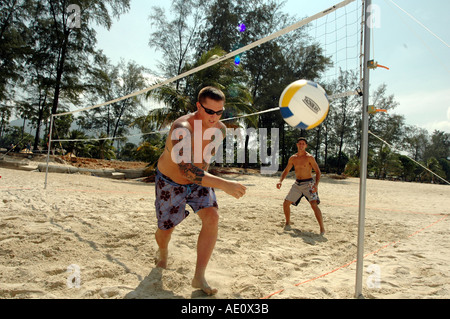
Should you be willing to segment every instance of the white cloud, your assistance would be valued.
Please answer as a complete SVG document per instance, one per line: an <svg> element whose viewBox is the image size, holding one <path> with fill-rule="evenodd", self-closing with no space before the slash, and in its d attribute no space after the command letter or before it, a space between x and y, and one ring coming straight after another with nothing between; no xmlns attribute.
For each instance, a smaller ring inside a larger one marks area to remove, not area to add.
<svg viewBox="0 0 450 319"><path fill-rule="evenodd" d="M397 94L394 93L395 100L401 104L395 109L394 113L405 115L406 125L414 125L425 128L431 133L435 130L450 132L450 89L441 89L443 90L429 91L419 91Z"/></svg>
<svg viewBox="0 0 450 319"><path fill-rule="evenodd" d="M424 128L431 132L431 133L436 130L443 131L449 133L450 133L450 105L447 109L447 116L446 120L430 122L423 125L421 126Z"/></svg>
<svg viewBox="0 0 450 319"><path fill-rule="evenodd" d="M431 134L436 130L443 131L447 133L450 133L450 120L446 120L448 121L432 122L430 122L420 126L428 130Z"/></svg>

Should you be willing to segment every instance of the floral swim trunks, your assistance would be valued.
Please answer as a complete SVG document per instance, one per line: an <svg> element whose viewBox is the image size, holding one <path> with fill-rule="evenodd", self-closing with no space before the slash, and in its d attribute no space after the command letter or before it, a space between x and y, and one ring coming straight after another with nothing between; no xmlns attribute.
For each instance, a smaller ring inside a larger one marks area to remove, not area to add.
<svg viewBox="0 0 450 319"><path fill-rule="evenodd" d="M288 201L292 202L292 205L298 205L303 196L308 200L308 202L316 200L319 205L320 201L318 193L313 191L314 181L311 177L311 179L301 180L297 180L292 186L290 191L285 199Z"/></svg>
<svg viewBox="0 0 450 319"><path fill-rule="evenodd" d="M158 227L162 230L169 230L177 225L189 215L189 211L186 210L186 203L192 208L195 213L204 208L211 207L218 207L218 206L214 189L209 187L204 187L197 184L191 184L181 185L176 183L169 178L157 170L156 169L155 184L155 199L156 215L158 222Z"/></svg>

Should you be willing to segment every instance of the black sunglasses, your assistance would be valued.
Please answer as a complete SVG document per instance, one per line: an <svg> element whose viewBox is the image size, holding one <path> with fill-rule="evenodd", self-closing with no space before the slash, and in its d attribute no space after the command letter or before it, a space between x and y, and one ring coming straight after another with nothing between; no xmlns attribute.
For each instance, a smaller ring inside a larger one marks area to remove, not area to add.
<svg viewBox="0 0 450 319"><path fill-rule="evenodd" d="M217 114L219 116L223 114L224 110L225 109L223 109L219 111L214 111L210 109L203 106L202 103L199 102L201 106L202 106L206 113L212 115Z"/></svg>

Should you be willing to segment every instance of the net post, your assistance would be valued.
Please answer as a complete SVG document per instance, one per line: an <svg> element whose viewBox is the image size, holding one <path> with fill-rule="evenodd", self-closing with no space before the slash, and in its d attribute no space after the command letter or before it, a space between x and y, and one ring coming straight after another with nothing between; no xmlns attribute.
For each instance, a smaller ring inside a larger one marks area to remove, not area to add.
<svg viewBox="0 0 450 319"><path fill-rule="evenodd" d="M361 150L360 161L360 181L359 204L358 230L357 247L356 279L355 290L355 298L363 298L362 291L363 266L364 252L364 238L365 216L366 192L367 171L368 151L368 113L369 91L369 75L368 62L370 59L370 28L367 20L369 15L368 12L371 4L371 0L363 0L365 5L364 20L364 39L363 88L362 124Z"/></svg>
<svg viewBox="0 0 450 319"><path fill-rule="evenodd" d="M53 113L50 118L50 127L48 143L48 147L46 163L46 169L45 180L44 189L47 189L47 179L48 175L49 159L51 147L52 139L52 135L54 118Z"/></svg>

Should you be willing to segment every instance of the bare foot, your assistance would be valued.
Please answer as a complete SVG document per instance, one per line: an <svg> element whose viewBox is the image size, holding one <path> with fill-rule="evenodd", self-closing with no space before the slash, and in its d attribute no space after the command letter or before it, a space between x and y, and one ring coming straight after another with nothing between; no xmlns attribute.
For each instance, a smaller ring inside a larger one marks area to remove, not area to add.
<svg viewBox="0 0 450 319"><path fill-rule="evenodd" d="M155 259L155 263L157 267L165 269L167 268L168 250L166 249L159 249L157 253L157 255Z"/></svg>
<svg viewBox="0 0 450 319"><path fill-rule="evenodd" d="M218 290L216 289L211 288L203 278L203 280L199 280L194 278L192 282L192 287L195 288L200 289L206 294L209 296L211 296L217 294Z"/></svg>

